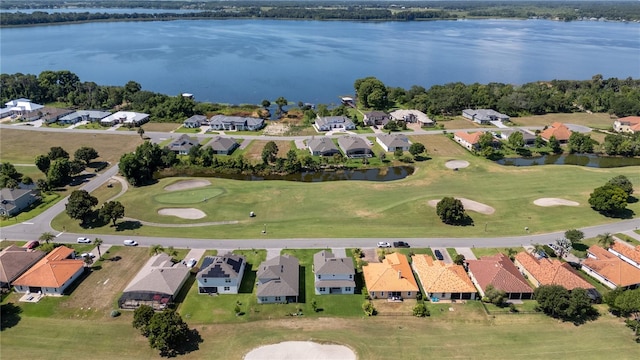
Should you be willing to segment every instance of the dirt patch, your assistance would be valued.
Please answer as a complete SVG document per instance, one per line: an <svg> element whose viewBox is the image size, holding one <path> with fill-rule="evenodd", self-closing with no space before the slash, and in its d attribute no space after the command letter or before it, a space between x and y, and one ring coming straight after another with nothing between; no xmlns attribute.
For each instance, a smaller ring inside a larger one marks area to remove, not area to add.
<svg viewBox="0 0 640 360"><path fill-rule="evenodd" d="M450 169L454 169L465 168L469 166L471 164L467 161L463 160L448 160L445 164L446 167Z"/></svg>
<svg viewBox="0 0 640 360"><path fill-rule="evenodd" d="M169 191L173 191L184 190L194 188L203 187L211 185L211 182L207 180L196 179L190 180L180 181L165 187L164 190Z"/></svg>
<svg viewBox="0 0 640 360"><path fill-rule="evenodd" d="M267 125L263 132L265 136L266 135L285 135L290 129L289 124L277 123L272 122Z"/></svg>
<svg viewBox="0 0 640 360"><path fill-rule="evenodd" d="M166 208L158 210L158 214L168 216L174 216L185 219L200 219L205 217L207 215L203 211L193 208Z"/></svg>
<svg viewBox="0 0 640 360"><path fill-rule="evenodd" d="M322 344L306 341L290 341L269 345L259 347L251 351L243 357L247 360L257 360L262 359L269 360L273 359L292 360L296 359L317 360L325 359L329 360L336 359L341 359L345 360L356 359L356 355L352 349L342 345Z"/></svg>
<svg viewBox="0 0 640 360"><path fill-rule="evenodd" d="M464 198L455 198L461 201L466 211L467 210L472 211L487 215L492 215L495 211L495 209L485 204ZM435 208L440 200L429 200L428 205Z"/></svg>
<svg viewBox="0 0 640 360"><path fill-rule="evenodd" d="M577 206L581 205L577 202L558 198L541 198L534 200L534 204L538 206L546 207L559 206Z"/></svg>

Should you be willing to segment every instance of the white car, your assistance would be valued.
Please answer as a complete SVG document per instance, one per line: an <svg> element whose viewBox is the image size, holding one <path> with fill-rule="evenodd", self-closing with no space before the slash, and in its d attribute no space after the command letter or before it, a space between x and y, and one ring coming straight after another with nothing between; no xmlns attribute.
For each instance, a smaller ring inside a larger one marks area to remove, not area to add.
<svg viewBox="0 0 640 360"><path fill-rule="evenodd" d="M93 253L82 253L81 255L80 253L80 258L93 258L91 259L95 258L95 255Z"/></svg>
<svg viewBox="0 0 640 360"><path fill-rule="evenodd" d="M125 240L124 241L124 245L127 246L136 246L139 244L136 241L129 239Z"/></svg>
<svg viewBox="0 0 640 360"><path fill-rule="evenodd" d="M392 245L388 242L378 242L377 245L378 248L390 248L391 246Z"/></svg>
<svg viewBox="0 0 640 360"><path fill-rule="evenodd" d="M85 237L80 237L78 238L77 239L77 243L91 243L91 240L89 238Z"/></svg>
<svg viewBox="0 0 640 360"><path fill-rule="evenodd" d="M197 260L194 258L192 258L186 262L186 266L190 268L192 268L197 264Z"/></svg>

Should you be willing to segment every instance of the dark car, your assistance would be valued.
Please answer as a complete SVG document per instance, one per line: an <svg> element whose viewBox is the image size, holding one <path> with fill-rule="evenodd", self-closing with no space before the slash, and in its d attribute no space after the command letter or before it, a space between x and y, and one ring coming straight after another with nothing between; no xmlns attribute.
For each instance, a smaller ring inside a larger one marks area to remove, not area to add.
<svg viewBox="0 0 640 360"><path fill-rule="evenodd" d="M397 242L393 242L393 246L396 248L409 248L410 246L409 244L403 241L399 241Z"/></svg>
<svg viewBox="0 0 640 360"><path fill-rule="evenodd" d="M35 241L31 241L26 244L27 249L34 249L38 247L40 245L39 242L34 240Z"/></svg>
<svg viewBox="0 0 640 360"><path fill-rule="evenodd" d="M437 259L438 260L442 260L440 261L444 260L444 258L440 250L434 250L434 254Z"/></svg>

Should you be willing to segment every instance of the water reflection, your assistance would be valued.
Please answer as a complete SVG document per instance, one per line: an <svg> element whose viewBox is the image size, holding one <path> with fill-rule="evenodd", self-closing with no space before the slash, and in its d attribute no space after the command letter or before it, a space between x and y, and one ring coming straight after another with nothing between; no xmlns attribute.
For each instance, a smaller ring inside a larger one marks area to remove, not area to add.
<svg viewBox="0 0 640 360"><path fill-rule="evenodd" d="M547 155L535 157L519 158L506 158L496 161L499 164L509 166L524 166L547 165L574 165L598 168L610 168L630 166L640 166L640 158L608 157L591 154L565 154L561 155Z"/></svg>

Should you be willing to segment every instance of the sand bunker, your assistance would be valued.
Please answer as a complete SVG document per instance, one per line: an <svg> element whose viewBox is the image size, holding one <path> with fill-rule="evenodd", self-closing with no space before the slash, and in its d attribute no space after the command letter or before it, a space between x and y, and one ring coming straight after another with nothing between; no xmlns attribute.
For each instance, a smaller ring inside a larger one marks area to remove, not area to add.
<svg viewBox="0 0 640 360"><path fill-rule="evenodd" d="M546 207L557 206L579 206L579 203L574 201L567 200L558 198L538 198L540 199L536 199L533 203L538 206Z"/></svg>
<svg viewBox="0 0 640 360"><path fill-rule="evenodd" d="M354 352L346 346L338 345L325 345L312 342L298 341L289 341L276 344L259 347L246 354L244 360L271 360L275 359L282 360L297 360L301 359L310 360L332 360L336 359L347 360L355 360L356 356Z"/></svg>
<svg viewBox="0 0 640 360"><path fill-rule="evenodd" d="M453 169L465 168L469 166L471 164L467 161L463 160L450 160L445 163L446 168Z"/></svg>
<svg viewBox="0 0 640 360"><path fill-rule="evenodd" d="M202 180L194 179L195 180L190 180L180 181L165 187L164 190L169 191L174 191L202 187L211 185L210 181L206 180Z"/></svg>
<svg viewBox="0 0 640 360"><path fill-rule="evenodd" d="M168 216L174 216L185 219L200 219L205 217L207 215L203 211L193 208L166 208L158 210L158 214Z"/></svg>
<svg viewBox="0 0 640 360"><path fill-rule="evenodd" d="M477 212L483 214L490 215L494 213L495 209L485 204L480 203L475 201L464 198L455 198L461 201L465 209L465 210ZM436 207L438 203L441 199L431 200L427 203L432 207Z"/></svg>

